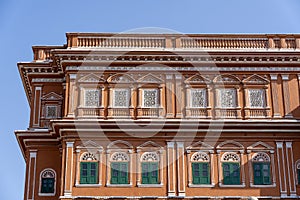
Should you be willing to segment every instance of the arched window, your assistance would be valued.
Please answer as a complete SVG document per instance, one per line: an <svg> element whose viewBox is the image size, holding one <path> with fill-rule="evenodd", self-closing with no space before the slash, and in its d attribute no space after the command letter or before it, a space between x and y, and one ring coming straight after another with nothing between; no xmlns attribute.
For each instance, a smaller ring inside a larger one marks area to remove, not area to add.
<svg viewBox="0 0 300 200"><path fill-rule="evenodd" d="M223 175L223 184L226 185L239 185L240 183L240 158L238 155L238 154L231 152L226 152L228 153L224 153L221 160L222 161Z"/></svg>
<svg viewBox="0 0 300 200"><path fill-rule="evenodd" d="M296 170L297 174L297 185L300 185L300 159L296 161L296 169L297 171Z"/></svg>
<svg viewBox="0 0 300 200"><path fill-rule="evenodd" d="M157 153L153 152L146 152L142 154L141 159L142 178L142 184L158 184L159 182L159 156Z"/></svg>
<svg viewBox="0 0 300 200"><path fill-rule="evenodd" d="M40 177L40 194L43 195L55 195L56 176L56 174L54 170L52 169L45 169L41 172Z"/></svg>
<svg viewBox="0 0 300 200"><path fill-rule="evenodd" d="M111 184L128 184L128 173L129 165L128 167L129 161L129 157L126 153L122 152L116 152L111 155Z"/></svg>
<svg viewBox="0 0 300 200"><path fill-rule="evenodd" d="M97 184L98 182L98 162L93 153L88 152L83 154L82 154L81 158L80 167L80 184Z"/></svg>
<svg viewBox="0 0 300 200"><path fill-rule="evenodd" d="M210 184L210 168L209 161L210 161L209 157L206 153L202 152L197 152L193 154L191 158L192 170L192 179L193 177L192 183L195 184Z"/></svg>
<svg viewBox="0 0 300 200"><path fill-rule="evenodd" d="M252 158L253 169L254 181L254 185L267 185L271 184L270 162L270 158L267 153L259 152L257 153L255 153Z"/></svg>

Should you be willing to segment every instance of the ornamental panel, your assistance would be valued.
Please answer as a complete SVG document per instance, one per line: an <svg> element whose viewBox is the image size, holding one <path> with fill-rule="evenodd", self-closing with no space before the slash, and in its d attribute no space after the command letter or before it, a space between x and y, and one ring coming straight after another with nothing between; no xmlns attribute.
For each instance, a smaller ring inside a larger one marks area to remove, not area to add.
<svg viewBox="0 0 300 200"><path fill-rule="evenodd" d="M143 92L143 106L146 107L150 108L153 107L158 107L158 93L157 89L144 89Z"/></svg>
<svg viewBox="0 0 300 200"><path fill-rule="evenodd" d="M159 161L159 157L157 153L153 152L145 152L147 153L143 153L141 157L141 161L144 162L155 162Z"/></svg>
<svg viewBox="0 0 300 200"><path fill-rule="evenodd" d="M129 107L129 91L126 89L115 89L113 92L113 107Z"/></svg>
<svg viewBox="0 0 300 200"><path fill-rule="evenodd" d="M98 90L85 90L85 104L83 105L90 107L98 107L100 102L100 91Z"/></svg>
<svg viewBox="0 0 300 200"><path fill-rule="evenodd" d="M111 157L111 161L116 162L127 162L129 161L129 157L126 153L122 152L116 152L112 154Z"/></svg>
<svg viewBox="0 0 300 200"><path fill-rule="evenodd" d="M218 89L218 106L222 108L233 108L237 106L236 103L237 102L236 97L236 90L234 89Z"/></svg>
<svg viewBox="0 0 300 200"><path fill-rule="evenodd" d="M270 162L270 158L268 154L261 152L254 154L253 158L252 156L252 161L255 162Z"/></svg>
<svg viewBox="0 0 300 200"><path fill-rule="evenodd" d="M224 162L239 162L240 160L240 158L238 154L230 152L226 153L224 153L221 160Z"/></svg>
<svg viewBox="0 0 300 200"><path fill-rule="evenodd" d="M206 107L207 105L206 89L192 89L191 92L191 107L195 108L200 107Z"/></svg>
<svg viewBox="0 0 300 200"><path fill-rule="evenodd" d="M82 160L85 161L93 161L97 160L94 154L93 154L89 152L86 153L82 156Z"/></svg>
<svg viewBox="0 0 300 200"><path fill-rule="evenodd" d="M265 93L263 89L249 89L248 94L249 92L249 101L250 107L257 107L261 108L265 106L265 101L264 97L266 95L264 95Z"/></svg>
<svg viewBox="0 0 300 200"><path fill-rule="evenodd" d="M206 153L202 152L197 152L193 154L191 158L191 161L194 162L209 162L209 157Z"/></svg>

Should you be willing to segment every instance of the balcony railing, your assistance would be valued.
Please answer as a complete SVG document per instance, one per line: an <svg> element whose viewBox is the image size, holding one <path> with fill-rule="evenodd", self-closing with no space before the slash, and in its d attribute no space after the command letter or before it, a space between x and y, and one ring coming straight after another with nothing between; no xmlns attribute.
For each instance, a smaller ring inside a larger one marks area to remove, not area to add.
<svg viewBox="0 0 300 200"><path fill-rule="evenodd" d="M245 117L246 119L253 118L251 119L260 118L270 118L270 108L246 108L244 109L245 111Z"/></svg>
<svg viewBox="0 0 300 200"><path fill-rule="evenodd" d="M239 108L215 108L215 118L219 118L223 119L221 118L228 119L240 119L241 117L241 109Z"/></svg>
<svg viewBox="0 0 300 200"><path fill-rule="evenodd" d="M186 111L186 117L189 118L211 118L211 109L209 108L187 108Z"/></svg>

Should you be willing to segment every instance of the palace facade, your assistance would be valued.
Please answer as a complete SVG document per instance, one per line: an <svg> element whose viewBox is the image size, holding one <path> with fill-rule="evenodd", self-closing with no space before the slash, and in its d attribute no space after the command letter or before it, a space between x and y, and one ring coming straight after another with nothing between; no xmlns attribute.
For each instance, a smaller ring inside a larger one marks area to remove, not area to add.
<svg viewBox="0 0 300 200"><path fill-rule="evenodd" d="M261 35L181 34L117 34L95 33L67 33L67 44L60 46L33 46L34 58L32 62L22 62L17 64L30 107L30 121L28 130L14 132L26 162L25 200L84 199L166 199L170 198L191 199L246 199L250 198L269 199L287 199L300 197L300 45L300 35L260 34Z"/></svg>

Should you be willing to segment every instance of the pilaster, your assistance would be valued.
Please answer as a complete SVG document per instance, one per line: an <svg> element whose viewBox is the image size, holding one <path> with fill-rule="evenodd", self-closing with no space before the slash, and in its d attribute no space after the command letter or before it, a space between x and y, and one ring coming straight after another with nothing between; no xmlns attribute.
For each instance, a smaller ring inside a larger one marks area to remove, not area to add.
<svg viewBox="0 0 300 200"><path fill-rule="evenodd" d="M289 75L282 75L283 87L283 91L284 107L284 117L287 118L291 118L293 117L291 113L290 100L289 82Z"/></svg>
<svg viewBox="0 0 300 200"><path fill-rule="evenodd" d="M182 90L183 86L182 79L182 75L178 74L176 74L175 77L175 88L176 92L175 96L176 108L176 118L183 118L184 104L184 95Z"/></svg>
<svg viewBox="0 0 300 200"><path fill-rule="evenodd" d="M175 147L174 142L167 142L167 165L168 173L167 171L168 183L168 196L171 197L176 196L175 191L176 178L175 169L175 158L176 160L174 145Z"/></svg>
<svg viewBox="0 0 300 200"><path fill-rule="evenodd" d="M75 117L75 111L77 103L77 97L78 93L76 89L76 74L69 74L68 85L67 85L68 87L66 91L69 94L65 95L67 96L65 105L67 105L66 108L67 106L66 116L71 118Z"/></svg>
<svg viewBox="0 0 300 200"><path fill-rule="evenodd" d="M29 153L29 162L27 168L27 189L26 194L27 192L26 199L27 200L34 200L35 194L35 190L36 172L36 166L37 150L30 150Z"/></svg>
<svg viewBox="0 0 300 200"><path fill-rule="evenodd" d="M66 161L65 169L65 173L64 182L65 180L64 189L64 195L65 197L69 197L72 196L72 189L73 183L72 185L73 179L73 148L74 142L72 141L67 141L66 144L66 156L65 163Z"/></svg>
<svg viewBox="0 0 300 200"><path fill-rule="evenodd" d="M281 118L279 107L279 100L277 81L277 76L279 75L275 74L271 74L270 77L271 75L271 82L272 96L273 118Z"/></svg>
<svg viewBox="0 0 300 200"><path fill-rule="evenodd" d="M284 151L283 146L283 142L279 141L281 142L276 142L277 153L278 169L279 174L277 175L279 176L280 190L281 197L287 197L287 182L285 170L286 165L285 164Z"/></svg>
<svg viewBox="0 0 300 200"><path fill-rule="evenodd" d="M184 197L185 195L185 185L186 187L185 178L185 169L186 167L184 158L184 142L176 142L177 146L177 176L178 192L178 196Z"/></svg>

